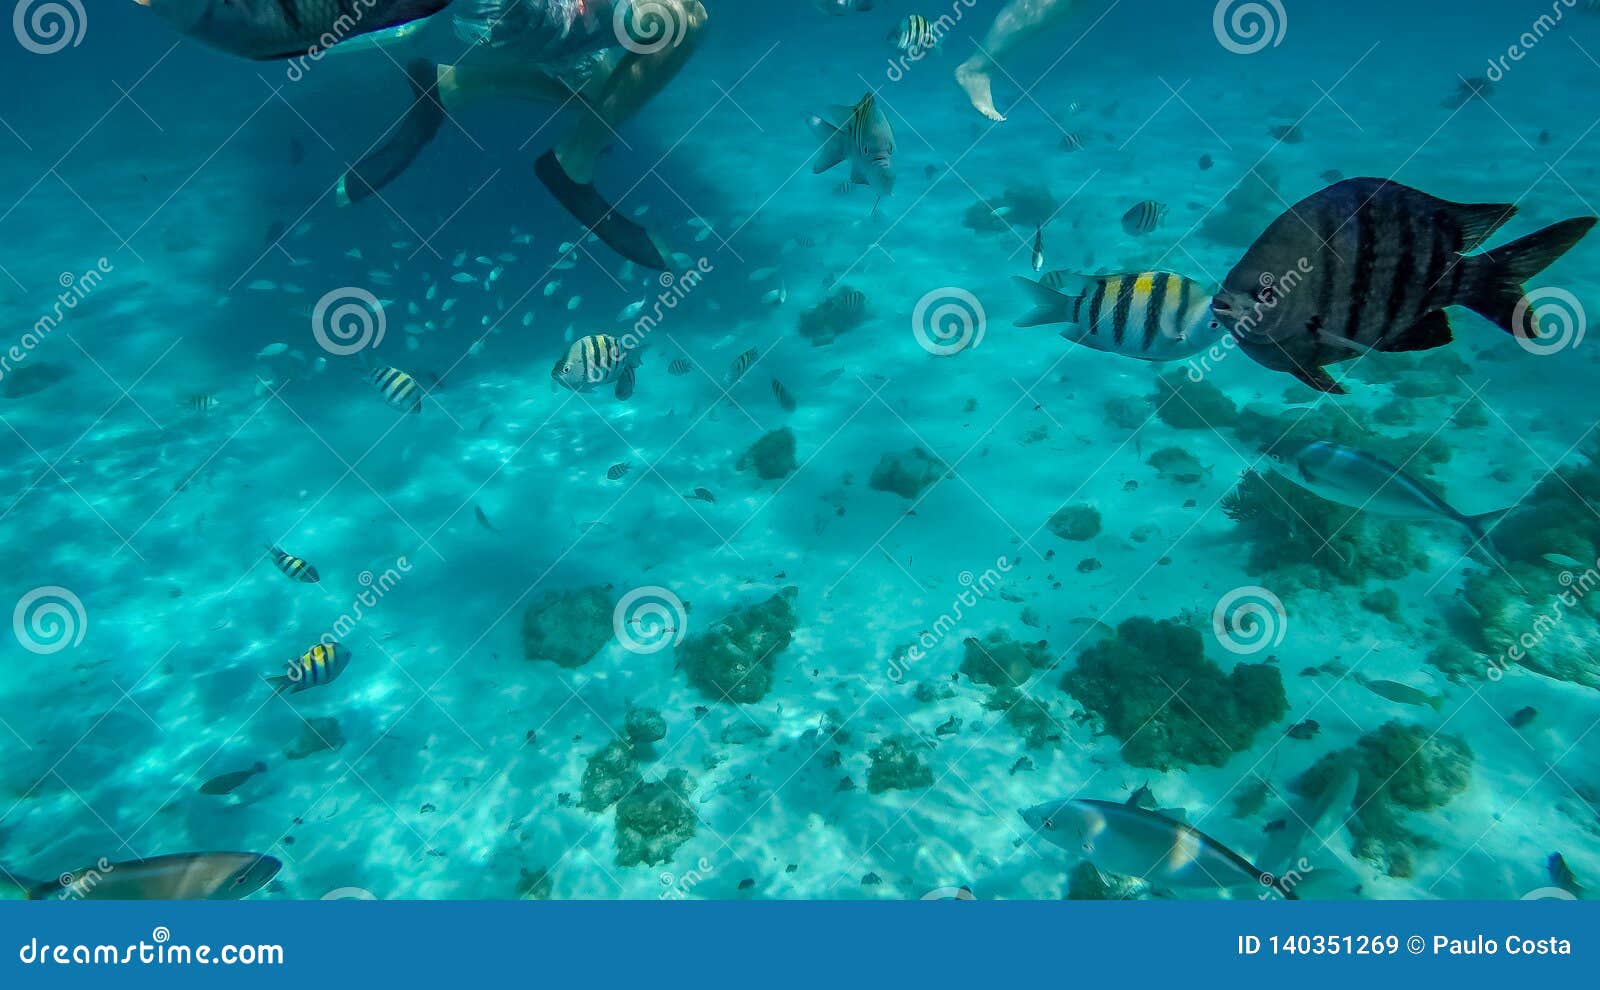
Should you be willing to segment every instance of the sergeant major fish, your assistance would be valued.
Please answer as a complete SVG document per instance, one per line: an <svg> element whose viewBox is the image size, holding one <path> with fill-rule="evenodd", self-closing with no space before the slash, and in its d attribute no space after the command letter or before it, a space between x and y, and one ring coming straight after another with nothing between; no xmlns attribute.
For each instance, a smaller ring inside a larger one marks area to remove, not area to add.
<svg viewBox="0 0 1600 990"><path fill-rule="evenodd" d="M452 0L361 0L362 15L352 16L352 0L135 0L188 36L236 56L258 60L288 59L321 50L329 38L337 40L385 30L428 17L447 7Z"/></svg>
<svg viewBox="0 0 1600 990"><path fill-rule="evenodd" d="M303 559L287 553L276 546L267 545L266 550L273 559L275 566L286 576L294 580L305 583L317 583L321 580L317 569Z"/></svg>
<svg viewBox="0 0 1600 990"><path fill-rule="evenodd" d="M563 359L559 360L552 369L552 379L555 384L581 394L608 385L614 385L615 397L626 402L634 393L636 382L636 368L641 363L637 352L624 349L616 337L605 334L595 334L580 338L572 343Z"/></svg>
<svg viewBox="0 0 1600 990"><path fill-rule="evenodd" d="M1206 350L1222 336L1221 324L1213 317L1209 290L1184 276L1161 272L1120 275L1084 276L1060 271L1047 273L1038 283L1018 276L1013 279L1024 288L1036 308L1015 322L1019 328L1053 324L1069 324L1062 337L1094 349L1149 361L1181 360Z"/></svg>
<svg viewBox="0 0 1600 990"><path fill-rule="evenodd" d="M893 159L896 149L892 128L887 117L878 105L875 94L868 93L853 107L834 108L833 117L842 122L837 124L814 114L810 119L811 128L825 142L812 161L813 174L822 174L845 162L849 162L852 184L870 186L880 199L891 196L894 186Z"/></svg>
<svg viewBox="0 0 1600 990"><path fill-rule="evenodd" d="M901 52L911 55L915 58L938 49L941 39L935 24L925 16L917 14L910 14L889 34L887 40Z"/></svg>
<svg viewBox="0 0 1600 990"><path fill-rule="evenodd" d="M1355 178L1336 183L1292 206L1266 229L1226 278L1212 308L1246 353L1269 369L1289 373L1319 392L1345 394L1326 368L1368 352L1415 352L1446 346L1454 337L1445 308L1466 305L1517 338L1537 340L1538 328L1523 286L1578 243L1598 221L1593 216L1565 220L1502 247L1471 255L1518 211L1513 204L1458 204L1382 178Z"/></svg>
<svg viewBox="0 0 1600 990"><path fill-rule="evenodd" d="M289 662L285 673L267 679L274 689L274 694L299 693L316 686L328 684L337 679L347 666L351 651L337 643L325 644L319 643L297 659Z"/></svg>
<svg viewBox="0 0 1600 990"><path fill-rule="evenodd" d="M396 409L415 414L420 414L422 410L423 389L413 376L396 368L388 367L380 367L373 370L368 377L369 382L376 387L386 403Z"/></svg>

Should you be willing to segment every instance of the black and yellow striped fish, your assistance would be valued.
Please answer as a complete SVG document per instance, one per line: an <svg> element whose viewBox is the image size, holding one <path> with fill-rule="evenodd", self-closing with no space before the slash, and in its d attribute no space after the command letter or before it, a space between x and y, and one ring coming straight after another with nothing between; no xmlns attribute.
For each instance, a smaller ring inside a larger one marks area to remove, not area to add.
<svg viewBox="0 0 1600 990"><path fill-rule="evenodd" d="M634 393L636 381L635 369L640 363L637 352L626 350L616 337L606 334L592 334L574 341L568 349L564 357L553 366L552 379L554 383L575 392L585 393L607 385L614 385L616 398L626 401Z"/></svg>
<svg viewBox="0 0 1600 990"><path fill-rule="evenodd" d="M923 15L911 14L906 17L895 30L890 33L887 40L902 52L916 56L938 49L941 39L935 24Z"/></svg>
<svg viewBox="0 0 1600 990"><path fill-rule="evenodd" d="M631 465L625 462L619 462L611 467L607 472L607 479L613 481L622 480L631 470Z"/></svg>
<svg viewBox="0 0 1600 990"><path fill-rule="evenodd" d="M276 567L289 578L304 583L317 583L321 580L317 569L302 558L289 554L277 547L269 545L266 549L272 558Z"/></svg>
<svg viewBox="0 0 1600 990"><path fill-rule="evenodd" d="M299 693L314 687L328 684L338 678L348 664L350 654L348 649L337 643L319 643L295 660L289 662L285 673L267 679L274 689L274 694L289 693Z"/></svg>
<svg viewBox="0 0 1600 990"><path fill-rule="evenodd" d="M218 401L213 395L206 393L199 393L186 397L181 404L195 412L203 414L213 411L218 405Z"/></svg>
<svg viewBox="0 0 1600 990"><path fill-rule="evenodd" d="M422 412L423 388L410 374L392 367L381 367L373 369L367 380L376 387L386 403L396 409L415 414Z"/></svg>
<svg viewBox="0 0 1600 990"><path fill-rule="evenodd" d="M1137 204L1128 210L1122 219L1123 228L1130 236L1143 236L1156 230L1164 221L1168 213L1168 206L1153 200L1147 200Z"/></svg>
<svg viewBox="0 0 1600 990"><path fill-rule="evenodd" d="M1207 287L1183 276L1162 272L1117 275L1085 276L1055 270L1037 282L1017 277L1036 308L1014 323L1019 328L1061 323L1071 325L1061 336L1094 349L1150 361L1180 360L1201 352L1219 340L1223 331L1211 310L1212 294Z"/></svg>
<svg viewBox="0 0 1600 990"><path fill-rule="evenodd" d="M668 368L669 374L673 376L682 376L688 374L692 367L690 361L684 358L680 358L671 362Z"/></svg>

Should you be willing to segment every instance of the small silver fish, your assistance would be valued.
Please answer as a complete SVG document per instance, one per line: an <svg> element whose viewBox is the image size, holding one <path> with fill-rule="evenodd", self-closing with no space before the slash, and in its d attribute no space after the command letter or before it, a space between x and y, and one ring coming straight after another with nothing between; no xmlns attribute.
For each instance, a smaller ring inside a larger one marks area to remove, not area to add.
<svg viewBox="0 0 1600 990"><path fill-rule="evenodd" d="M1036 236L1033 243L1032 252L1032 268L1035 273L1041 272L1045 264L1045 255L1042 231L1042 225L1036 228Z"/></svg>

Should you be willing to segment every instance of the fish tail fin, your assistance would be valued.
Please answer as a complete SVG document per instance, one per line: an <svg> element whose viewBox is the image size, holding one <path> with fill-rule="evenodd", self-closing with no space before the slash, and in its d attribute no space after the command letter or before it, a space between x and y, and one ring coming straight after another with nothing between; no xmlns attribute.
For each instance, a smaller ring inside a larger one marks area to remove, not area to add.
<svg viewBox="0 0 1600 990"><path fill-rule="evenodd" d="M1022 288L1035 307L1014 322L1014 326L1021 328L1075 322L1073 318L1075 305L1080 297L1064 294L1032 280L1015 275L1012 280Z"/></svg>
<svg viewBox="0 0 1600 990"><path fill-rule="evenodd" d="M286 675L277 675L264 678L267 684L273 688L273 696L275 697L284 693L289 689L291 682L291 678Z"/></svg>
<svg viewBox="0 0 1600 990"><path fill-rule="evenodd" d="M0 865L0 900L36 900L41 899L37 894L44 885L12 872Z"/></svg>
<svg viewBox="0 0 1600 990"><path fill-rule="evenodd" d="M844 130L813 114L807 119L813 133L824 142L812 160L812 174L821 174L844 162L848 156L849 149L847 136Z"/></svg>
<svg viewBox="0 0 1600 990"><path fill-rule="evenodd" d="M1473 538L1473 551L1480 551L1496 563L1503 561L1492 539L1492 531L1506 515L1516 507L1512 506L1477 515L1461 517Z"/></svg>
<svg viewBox="0 0 1600 990"><path fill-rule="evenodd" d="M1531 315L1532 301L1525 294L1524 284L1539 274L1577 244L1597 223L1596 217L1579 217L1560 222L1498 248L1473 257L1472 262L1477 268L1476 277L1470 280L1465 299L1461 302L1515 336L1526 339L1538 339L1538 321Z"/></svg>

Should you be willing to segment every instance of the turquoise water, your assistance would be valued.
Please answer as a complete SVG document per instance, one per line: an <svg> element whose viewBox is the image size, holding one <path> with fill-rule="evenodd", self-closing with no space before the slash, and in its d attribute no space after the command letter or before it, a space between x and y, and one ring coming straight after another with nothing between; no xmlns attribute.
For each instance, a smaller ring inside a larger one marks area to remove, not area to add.
<svg viewBox="0 0 1600 990"><path fill-rule="evenodd" d="M285 864L260 897L913 898L965 886L978 897L1230 896L1180 885L1089 883L1074 853L1036 836L1017 809L1072 796L1122 802L1138 788L1252 862L1286 829L1310 828L1291 858L1300 896L1510 899L1562 887L1546 863L1558 851L1580 884L1600 873L1599 627L1586 603L1600 540L1586 315L1598 245L1589 239L1535 281L1564 345L1537 354L1463 308L1450 347L1342 365L1348 396L1320 396L1234 351L1164 366L1071 345L1050 328L1016 329L1035 229L1044 219L1047 267L1087 273L1168 270L1215 287L1268 222L1339 174L1385 176L1453 201L1519 204L1491 246L1595 209L1600 18L1561 2L1284 4L1271 45L1217 31L1209 1L1094 4L1006 62L994 85L1004 124L977 116L951 78L1000 5L965 6L938 53L900 65L885 38L908 4L829 18L807 4L708 2L712 26L696 56L602 160L597 184L678 249L670 281L624 264L553 205L531 167L572 118L535 104L492 101L461 111L381 198L339 208L332 183L405 109L398 63L378 50L334 51L301 77L205 49L128 4L96 4L77 43L45 54L5 38L0 285L10 359L0 370L0 459L8 556L0 602L16 604L0 693L0 864L22 877L187 850L255 850ZM1402 465L1468 515L1515 505L1486 561L1457 525L1349 513L1262 473L1262 448L1284 437L1360 445ZM812 173L809 117L871 89L895 131L897 187L887 200ZM552 389L549 370L583 334L632 332L646 340L633 398ZM335 682L278 696L263 681L325 637L351 655ZM389 407L365 376L392 365L427 392L420 416ZM1333 760L1359 767L1352 805L1308 822ZM305 558L322 580L296 583L277 570L264 544ZM1156 230L1134 237L1121 218L1142 200L1168 207ZM412 41L449 60L465 45L438 24ZM224 796L201 785L259 762L267 768ZM350 299L377 301L379 318L334 322ZM1488 75L1487 99L1452 100L1464 78Z"/></svg>

